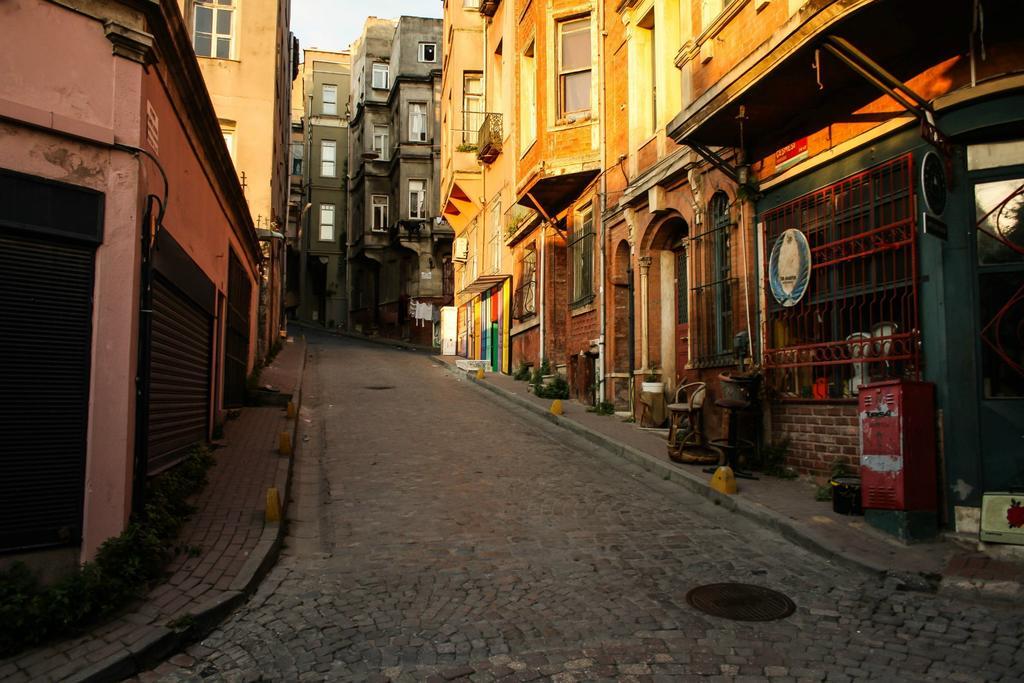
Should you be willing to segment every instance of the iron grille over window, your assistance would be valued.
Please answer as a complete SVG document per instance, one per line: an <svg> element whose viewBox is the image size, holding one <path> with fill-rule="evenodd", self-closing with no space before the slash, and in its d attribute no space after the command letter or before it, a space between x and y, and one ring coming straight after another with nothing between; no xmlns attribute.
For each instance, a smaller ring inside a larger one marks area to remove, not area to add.
<svg viewBox="0 0 1024 683"><path fill-rule="evenodd" d="M692 289L695 312L693 319L697 326L697 330L691 329L691 339L695 353L692 363L695 367L706 367L733 363L732 341L734 332L733 314L739 280L733 276L732 263L732 232L735 226L731 218L728 196L720 191L710 199L708 215L704 228L692 237L690 251L694 259L694 280Z"/></svg>
<svg viewBox="0 0 1024 683"><path fill-rule="evenodd" d="M519 268L520 273L517 287L513 296L513 318L520 321L536 314L536 250L534 245L530 245L523 250Z"/></svg>
<svg viewBox="0 0 1024 683"><path fill-rule="evenodd" d="M593 245L594 241L593 220L593 205L588 205L577 214L571 242L569 246L573 269L572 292L571 304L576 305L585 305L593 299Z"/></svg>
<svg viewBox="0 0 1024 683"><path fill-rule="evenodd" d="M810 279L806 294L796 305L784 306L768 295L764 364L774 388L784 396L834 398L854 396L859 385L878 378L918 374L920 365L917 287L916 233L912 184L912 157L908 155L874 167L767 212L764 216L764 261L767 265L774 245L786 229L799 229L807 239L811 254ZM770 281L766 279L765 288L771 293Z"/></svg>

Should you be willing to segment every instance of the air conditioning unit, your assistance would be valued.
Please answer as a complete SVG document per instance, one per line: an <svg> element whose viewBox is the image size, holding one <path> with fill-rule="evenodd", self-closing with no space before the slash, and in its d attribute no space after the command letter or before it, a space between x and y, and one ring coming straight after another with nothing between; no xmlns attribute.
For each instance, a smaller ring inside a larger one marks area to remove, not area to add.
<svg viewBox="0 0 1024 683"><path fill-rule="evenodd" d="M453 261L463 262L467 261L469 248L468 239L464 238L456 238L453 243Z"/></svg>

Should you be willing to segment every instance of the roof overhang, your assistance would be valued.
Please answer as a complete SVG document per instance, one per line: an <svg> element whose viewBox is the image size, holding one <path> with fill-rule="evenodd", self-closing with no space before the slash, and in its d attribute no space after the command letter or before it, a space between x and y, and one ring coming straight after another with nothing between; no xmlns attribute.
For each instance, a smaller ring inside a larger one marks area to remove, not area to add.
<svg viewBox="0 0 1024 683"><path fill-rule="evenodd" d="M669 124L667 133L678 142L709 147L740 147L740 106L744 108L743 142L750 159L762 158L776 149L781 142L797 140L832 122L857 123L878 122L905 115L903 110L872 113L855 113L881 96L882 92L824 48L831 35L847 40L903 82L928 68L964 54L971 25L971 0L957 0L938 4L928 0L841 0L817 3L818 11L811 16L796 15L764 48L739 65L714 88L683 111ZM986 5L986 25L993 23Z"/></svg>
<svg viewBox="0 0 1024 683"><path fill-rule="evenodd" d="M522 193L517 203L537 211L542 216L550 220L555 218L574 202L599 174L598 169L592 169L554 175L542 176L533 181Z"/></svg>
<svg viewBox="0 0 1024 683"><path fill-rule="evenodd" d="M478 294L498 286L511 277L509 274L488 274L480 276L462 290L459 294Z"/></svg>

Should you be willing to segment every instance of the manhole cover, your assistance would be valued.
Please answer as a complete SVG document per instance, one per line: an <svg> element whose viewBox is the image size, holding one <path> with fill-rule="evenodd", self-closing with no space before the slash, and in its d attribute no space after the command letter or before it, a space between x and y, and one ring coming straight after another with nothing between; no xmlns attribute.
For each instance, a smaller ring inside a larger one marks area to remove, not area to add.
<svg viewBox="0 0 1024 683"><path fill-rule="evenodd" d="M689 591L686 596L687 602L693 607L709 615L742 621L767 621L785 618L794 612L796 604L784 594L760 586L736 583L720 583L700 586Z"/></svg>
<svg viewBox="0 0 1024 683"><path fill-rule="evenodd" d="M395 388L393 385L370 385L363 388L370 390L389 390Z"/></svg>

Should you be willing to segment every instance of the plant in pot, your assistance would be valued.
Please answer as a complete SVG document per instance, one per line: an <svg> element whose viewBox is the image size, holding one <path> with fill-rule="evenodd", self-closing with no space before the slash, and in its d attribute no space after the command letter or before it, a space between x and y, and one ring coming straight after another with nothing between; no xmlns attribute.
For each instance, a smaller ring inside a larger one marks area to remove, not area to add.
<svg viewBox="0 0 1024 683"><path fill-rule="evenodd" d="M652 368L647 372L641 385L641 391L651 393L663 393L664 389L664 383L661 379L659 374L656 368Z"/></svg>

